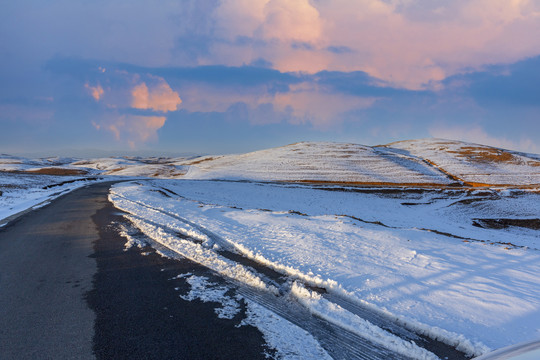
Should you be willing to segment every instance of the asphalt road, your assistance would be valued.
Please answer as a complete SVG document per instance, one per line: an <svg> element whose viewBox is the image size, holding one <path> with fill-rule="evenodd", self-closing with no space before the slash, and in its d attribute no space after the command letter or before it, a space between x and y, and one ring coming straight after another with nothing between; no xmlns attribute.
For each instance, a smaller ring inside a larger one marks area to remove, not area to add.
<svg viewBox="0 0 540 360"><path fill-rule="evenodd" d="M177 275L188 272L209 277L218 282L210 271L192 262L167 259L148 249L149 255L141 256L141 249L124 250L124 241L115 230L115 224L124 220L106 199L110 184L101 183L79 189L54 201L49 205L21 216L0 230L0 359L251 359L264 358L264 351L268 351L261 333L251 326L236 327L238 320L218 319L213 312L215 304L181 300L177 294L188 291L188 285L184 281L170 280Z"/></svg>

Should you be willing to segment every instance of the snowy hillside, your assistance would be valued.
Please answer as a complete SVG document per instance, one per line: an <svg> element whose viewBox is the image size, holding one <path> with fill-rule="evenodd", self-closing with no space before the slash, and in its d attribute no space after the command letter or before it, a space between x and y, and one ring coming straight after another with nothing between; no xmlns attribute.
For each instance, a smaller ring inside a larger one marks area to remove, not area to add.
<svg viewBox="0 0 540 360"><path fill-rule="evenodd" d="M303 142L244 154L203 156L191 159L181 158L166 158L116 157L85 160L65 158L28 159L6 155L0 155L0 171L35 173L51 175L103 175L151 177L158 178L213 179L329 183L336 183L367 186L433 186L438 187L453 186L536 186L540 185L540 156L462 142L436 139L404 141L373 147L356 144L317 142Z"/></svg>
<svg viewBox="0 0 540 360"><path fill-rule="evenodd" d="M462 181L474 185L536 185L540 184L540 159L538 155L527 154L476 144L439 139L424 139L395 142L384 146L390 150L399 149L401 154L417 156L424 159L434 166Z"/></svg>
<svg viewBox="0 0 540 360"><path fill-rule="evenodd" d="M320 143L304 142L281 147L248 153L241 155L231 155L214 157L210 156L197 159L184 163L190 166L185 178L194 179L246 179L276 181L304 181L360 183L369 185L402 184L448 184L453 181L442 172L419 159L411 156L389 151L383 148L376 148L355 144Z"/></svg>
<svg viewBox="0 0 540 360"><path fill-rule="evenodd" d="M114 158L103 158L87 160L80 160L72 163L72 165L84 170L104 175L127 176L139 176L165 178L173 178L181 176L187 172L186 167L174 164L185 159L181 158L130 158L116 157Z"/></svg>

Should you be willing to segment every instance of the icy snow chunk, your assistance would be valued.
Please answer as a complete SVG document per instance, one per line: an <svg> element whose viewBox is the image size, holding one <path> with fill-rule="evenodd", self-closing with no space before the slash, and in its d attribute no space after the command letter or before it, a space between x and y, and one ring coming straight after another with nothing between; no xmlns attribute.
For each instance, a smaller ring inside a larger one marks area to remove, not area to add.
<svg viewBox="0 0 540 360"><path fill-rule="evenodd" d="M235 315L239 313L240 308L238 301L234 298L226 295L230 290L230 288L224 286L220 286L207 280L208 278L201 276L191 275L185 279L191 285L191 289L187 295L181 295L180 297L185 300L190 301L197 299L206 302L213 302L220 303L222 307L213 309L219 318L230 319L234 318Z"/></svg>

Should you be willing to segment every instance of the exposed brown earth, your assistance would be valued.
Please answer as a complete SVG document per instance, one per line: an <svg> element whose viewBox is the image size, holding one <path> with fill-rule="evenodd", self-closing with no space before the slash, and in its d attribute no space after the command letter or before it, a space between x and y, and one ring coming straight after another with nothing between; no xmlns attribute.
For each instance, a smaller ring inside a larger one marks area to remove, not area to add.
<svg viewBox="0 0 540 360"><path fill-rule="evenodd" d="M116 168L111 170L107 170L107 173L110 174L121 171L127 168L125 167L118 167L120 168Z"/></svg>
<svg viewBox="0 0 540 360"><path fill-rule="evenodd" d="M443 173L448 177L454 181L460 183L465 183L465 181L464 180L449 172L442 168L438 165L430 160L426 159L423 159L425 162L431 166L436 168Z"/></svg>
<svg viewBox="0 0 540 360"><path fill-rule="evenodd" d="M465 146L456 151L448 150L449 153L453 153L457 154L461 157L463 157L470 161L475 162L487 162L506 163L519 164L520 162L515 156L508 152L503 150L488 147L478 146Z"/></svg>
<svg viewBox="0 0 540 360"><path fill-rule="evenodd" d="M55 168L41 168L41 169L21 171L16 172L27 173L40 174L45 175L68 176L73 176L84 175L88 174L88 171L80 169L75 169Z"/></svg>
<svg viewBox="0 0 540 360"><path fill-rule="evenodd" d="M484 146L465 146L457 150L443 149L447 152L458 155L458 157L464 158L468 161L480 163L490 163L488 162L499 163L515 164L517 165L525 163L530 166L540 166L540 161L532 159L522 160L510 152L500 149Z"/></svg>

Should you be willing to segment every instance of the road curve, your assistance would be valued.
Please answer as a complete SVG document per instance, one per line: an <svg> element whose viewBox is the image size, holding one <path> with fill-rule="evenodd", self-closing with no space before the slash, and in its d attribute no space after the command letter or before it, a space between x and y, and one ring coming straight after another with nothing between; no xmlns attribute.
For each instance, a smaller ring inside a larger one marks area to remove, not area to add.
<svg viewBox="0 0 540 360"><path fill-rule="evenodd" d="M138 249L124 251L124 241L114 229L114 223L122 220L121 214L106 200L110 183L99 183L76 190L54 201L49 205L26 214L0 229L0 359L162 359L166 358L185 359L251 359L264 358L264 351L269 351L260 332L251 326L235 327L236 321L216 318L213 308L216 304L184 301L177 295L188 290L177 287L188 285L169 281L176 275L187 272L214 277L207 269L188 261L169 260L152 252L147 256L141 256Z"/></svg>

